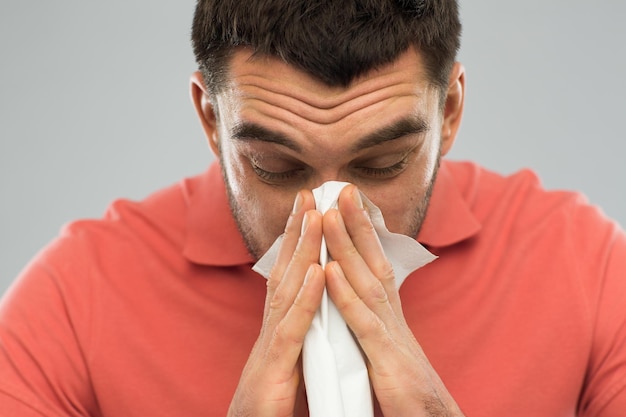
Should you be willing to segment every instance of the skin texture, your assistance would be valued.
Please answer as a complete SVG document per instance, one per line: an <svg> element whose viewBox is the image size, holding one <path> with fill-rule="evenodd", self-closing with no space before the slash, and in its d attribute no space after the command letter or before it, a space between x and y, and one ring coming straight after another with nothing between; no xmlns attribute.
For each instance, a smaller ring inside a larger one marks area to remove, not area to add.
<svg viewBox="0 0 626 417"><path fill-rule="evenodd" d="M426 79L420 54L410 48L393 63L373 71L344 88L331 88L275 58L253 56L246 49L237 50L230 65L230 82L224 92L210 98L198 72L191 79L192 100L212 149L220 158L233 212L251 252L259 258L282 232L286 235L269 279L263 325L230 407L230 416L308 416L303 394L299 359L305 335L326 288L363 349L377 401L377 414L389 416L453 416L462 415L405 323L393 273L358 195L359 188L380 208L391 231L415 237L423 219L441 155L447 153L455 139L463 111L465 76L461 64L454 65L445 103L439 103L439 94ZM315 210L311 190L329 179L351 182L340 194L338 210L330 210L323 216ZM318 263L322 235L334 260L323 270Z"/></svg>

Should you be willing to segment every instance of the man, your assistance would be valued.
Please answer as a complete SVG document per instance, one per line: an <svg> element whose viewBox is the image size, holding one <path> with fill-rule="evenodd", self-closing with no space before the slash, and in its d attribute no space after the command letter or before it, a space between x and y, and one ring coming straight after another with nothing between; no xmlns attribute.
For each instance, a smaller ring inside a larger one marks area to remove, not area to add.
<svg viewBox="0 0 626 417"><path fill-rule="evenodd" d="M116 201L103 220L74 223L32 263L4 299L0 312L0 414L15 416L128 416L162 415L299 416L308 413L299 360L304 339L325 287L359 343L367 363L378 416L622 416L626 407L626 238L619 228L573 194L544 192L530 172L504 178L468 163L442 161L453 144L463 113L465 78L463 67L455 61L460 29L456 2L383 0L330 2L199 0L194 20L193 40L200 71L191 77L191 97L205 133L219 160L208 172L162 191L141 202ZM409 276L398 292L391 268L359 195L363 191L381 210L390 231L414 237L440 258ZM322 215L315 210L311 190L330 179L351 182L339 196L338 207ZM267 283L250 267L283 232L284 237ZM333 261L322 270L318 259L323 235Z"/></svg>

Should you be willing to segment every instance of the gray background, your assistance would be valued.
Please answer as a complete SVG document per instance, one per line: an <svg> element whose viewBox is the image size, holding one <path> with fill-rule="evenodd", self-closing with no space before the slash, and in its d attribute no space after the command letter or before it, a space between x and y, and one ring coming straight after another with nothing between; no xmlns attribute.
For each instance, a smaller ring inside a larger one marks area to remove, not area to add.
<svg viewBox="0 0 626 417"><path fill-rule="evenodd" d="M161 187L203 170L212 158L188 99L188 78L195 67L188 39L194 0L159 1L136 0L32 2L0 0L0 294L32 256L58 233L61 226L72 219L100 216L111 201L120 197L138 199ZM497 0L461 0L464 37L460 59L467 68L468 85L465 119L451 158L475 160L505 174L527 166L540 173L546 188L578 189L622 224L626 224L626 198L624 190L626 148L622 125L626 108L626 49L626 1L540 0L513 1Z"/></svg>

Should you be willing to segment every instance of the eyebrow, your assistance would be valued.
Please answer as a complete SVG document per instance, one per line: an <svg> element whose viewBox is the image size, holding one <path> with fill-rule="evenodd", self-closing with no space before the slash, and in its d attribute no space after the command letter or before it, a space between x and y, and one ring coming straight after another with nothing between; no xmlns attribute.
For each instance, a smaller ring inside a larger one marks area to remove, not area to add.
<svg viewBox="0 0 626 417"><path fill-rule="evenodd" d="M255 123L249 122L240 122L233 127L231 134L231 138L243 141L259 141L273 143L281 145L298 152L302 150L300 146L293 140L286 135L266 128Z"/></svg>
<svg viewBox="0 0 626 417"><path fill-rule="evenodd" d="M421 116L413 116L403 118L374 132L369 134L357 141L357 143L352 146L351 150L356 151L375 146L380 144L398 139L410 135L421 134L429 130L429 125Z"/></svg>
<svg viewBox="0 0 626 417"><path fill-rule="evenodd" d="M384 127L361 138L351 147L351 151L353 152L372 147L410 135L420 134L429 130L429 125L421 116L412 116L400 119ZM266 128L255 123L243 121L239 123L232 128L231 137L234 139L244 141L259 141L278 144L284 146L297 152L301 152L302 148L292 139L286 135Z"/></svg>

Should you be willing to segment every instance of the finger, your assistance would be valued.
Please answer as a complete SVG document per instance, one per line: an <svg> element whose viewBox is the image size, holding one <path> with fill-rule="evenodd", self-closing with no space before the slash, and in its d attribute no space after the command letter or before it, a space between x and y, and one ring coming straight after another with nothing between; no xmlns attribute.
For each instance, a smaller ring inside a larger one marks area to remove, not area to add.
<svg viewBox="0 0 626 417"><path fill-rule="evenodd" d="M325 285L325 275L320 265L316 264L311 264L308 269L304 280L294 301L284 316L277 324L274 329L271 341L266 352L279 374L292 371L297 362L302 349L305 336L320 304Z"/></svg>
<svg viewBox="0 0 626 417"><path fill-rule="evenodd" d="M347 231L341 215L337 210L329 210L324 217L324 233L330 255L340 266L345 275L347 281L357 295L364 303L384 320L394 321L393 316L395 311L389 303L389 296L386 289L379 278L375 275L368 264L358 251Z"/></svg>
<svg viewBox="0 0 626 417"><path fill-rule="evenodd" d="M356 249L373 273L383 285L389 297L389 299L397 314L401 315L402 313L395 275L392 264L388 259L381 244L378 236L367 211L363 206L360 192L356 186L350 186L345 188L343 193L339 195L338 204L339 210L345 223L345 227Z"/></svg>
<svg viewBox="0 0 626 417"><path fill-rule="evenodd" d="M291 259L300 238L304 216L306 212L315 208L315 202L312 193L307 190L302 190L297 193L292 210L287 222L277 257L274 265L270 274L271 279L275 279L280 281Z"/></svg>
<svg viewBox="0 0 626 417"><path fill-rule="evenodd" d="M322 236L322 218L320 213L314 210L310 210L305 213L302 225L302 232L282 277L278 282L276 286L268 289L268 302L265 304L269 306L266 318L266 325L271 328L282 319L293 304L303 284L307 272L310 266L318 263Z"/></svg>
<svg viewBox="0 0 626 417"><path fill-rule="evenodd" d="M276 260L269 275L267 283L268 288L265 306L264 316L267 317L270 301L282 279L300 239L305 213L309 210L314 208L315 204L313 196L311 192L306 190L301 190L296 197L292 211L288 219Z"/></svg>
<svg viewBox="0 0 626 417"><path fill-rule="evenodd" d="M395 327L393 318L387 322L372 310L354 290L348 281L344 272L338 262L334 261L328 264L325 270L326 286L329 295L356 338L370 362L382 366L386 366L385 352L389 353L394 347L390 327Z"/></svg>
<svg viewBox="0 0 626 417"><path fill-rule="evenodd" d="M394 276L392 267L385 254L375 229L367 211L363 206L360 193L356 186L348 186L340 196L338 200L338 207L344 221L346 230L357 250L372 271L383 283L388 282L394 282Z"/></svg>

